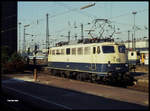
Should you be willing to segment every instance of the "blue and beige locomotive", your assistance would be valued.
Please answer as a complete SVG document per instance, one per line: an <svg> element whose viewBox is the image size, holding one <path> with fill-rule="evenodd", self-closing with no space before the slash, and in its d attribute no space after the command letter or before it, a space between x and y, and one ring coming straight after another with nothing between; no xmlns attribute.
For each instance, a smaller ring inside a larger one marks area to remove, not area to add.
<svg viewBox="0 0 150 111"><path fill-rule="evenodd" d="M127 56L125 52L125 45L116 43L115 42L111 40L106 41L108 40L102 41L100 40L99 42L85 43L81 43L69 45L61 45L49 48L48 61L48 65L53 75L61 76L65 77L72 78L79 80L83 80L98 81L98 82L103 81L107 81L111 82L121 80L119 81L124 81L129 80L130 76L129 72L129 68L127 60Z"/></svg>

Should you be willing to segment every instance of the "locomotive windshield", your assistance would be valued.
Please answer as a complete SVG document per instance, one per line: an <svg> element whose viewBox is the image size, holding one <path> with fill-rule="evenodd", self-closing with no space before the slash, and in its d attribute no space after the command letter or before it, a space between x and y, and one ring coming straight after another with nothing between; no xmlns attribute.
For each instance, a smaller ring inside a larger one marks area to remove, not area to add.
<svg viewBox="0 0 150 111"><path fill-rule="evenodd" d="M114 50L114 46L102 46L103 53L114 53L115 51Z"/></svg>
<svg viewBox="0 0 150 111"><path fill-rule="evenodd" d="M122 46L118 46L118 49L120 53L125 53L125 46L123 44Z"/></svg>

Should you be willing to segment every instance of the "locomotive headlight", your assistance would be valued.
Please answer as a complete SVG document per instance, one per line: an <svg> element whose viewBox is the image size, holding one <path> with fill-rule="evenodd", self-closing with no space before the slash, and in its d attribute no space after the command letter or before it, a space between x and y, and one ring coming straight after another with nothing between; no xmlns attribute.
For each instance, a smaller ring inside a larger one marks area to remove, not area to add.
<svg viewBox="0 0 150 111"><path fill-rule="evenodd" d="M128 64L125 64L126 67L128 67Z"/></svg>
<svg viewBox="0 0 150 111"><path fill-rule="evenodd" d="M109 67L112 65L108 64L108 68Z"/></svg>
<svg viewBox="0 0 150 111"><path fill-rule="evenodd" d="M110 67L111 66L110 61L108 61L108 65L106 66Z"/></svg>

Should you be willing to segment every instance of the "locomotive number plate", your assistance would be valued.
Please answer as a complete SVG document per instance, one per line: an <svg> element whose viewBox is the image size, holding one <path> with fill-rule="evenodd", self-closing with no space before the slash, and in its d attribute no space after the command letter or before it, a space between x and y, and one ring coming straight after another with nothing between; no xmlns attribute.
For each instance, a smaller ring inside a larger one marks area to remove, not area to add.
<svg viewBox="0 0 150 111"><path fill-rule="evenodd" d="M121 68L120 67L116 67L116 70L120 70Z"/></svg>

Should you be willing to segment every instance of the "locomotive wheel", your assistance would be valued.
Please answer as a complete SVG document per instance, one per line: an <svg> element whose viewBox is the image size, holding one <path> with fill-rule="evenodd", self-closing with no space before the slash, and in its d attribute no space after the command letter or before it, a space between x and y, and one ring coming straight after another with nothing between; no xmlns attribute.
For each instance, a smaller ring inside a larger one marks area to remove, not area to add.
<svg viewBox="0 0 150 111"><path fill-rule="evenodd" d="M70 76L70 71L65 71L65 78L69 78Z"/></svg>
<svg viewBox="0 0 150 111"><path fill-rule="evenodd" d="M91 76L91 83L96 83L97 77L95 76Z"/></svg>
<svg viewBox="0 0 150 111"><path fill-rule="evenodd" d="M78 75L77 73L76 79L80 81L82 81L82 77L80 72Z"/></svg>
<svg viewBox="0 0 150 111"><path fill-rule="evenodd" d="M75 72L70 72L70 76L68 76L72 79L76 79L77 73Z"/></svg>
<svg viewBox="0 0 150 111"><path fill-rule="evenodd" d="M57 75L57 71L55 70L56 69L52 70L52 75L56 76Z"/></svg>
<svg viewBox="0 0 150 111"><path fill-rule="evenodd" d="M63 72L61 76L61 77L65 78L65 74Z"/></svg>
<svg viewBox="0 0 150 111"><path fill-rule="evenodd" d="M66 75L64 71L61 73L61 77L66 78Z"/></svg>
<svg viewBox="0 0 150 111"><path fill-rule="evenodd" d="M56 76L61 77L61 75L62 71L60 70L59 70Z"/></svg>

